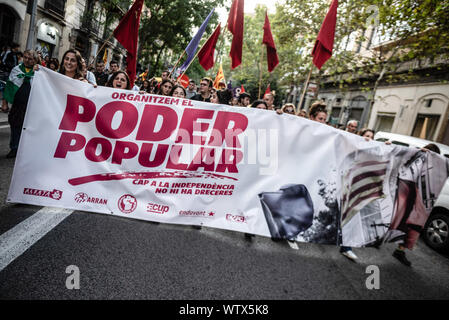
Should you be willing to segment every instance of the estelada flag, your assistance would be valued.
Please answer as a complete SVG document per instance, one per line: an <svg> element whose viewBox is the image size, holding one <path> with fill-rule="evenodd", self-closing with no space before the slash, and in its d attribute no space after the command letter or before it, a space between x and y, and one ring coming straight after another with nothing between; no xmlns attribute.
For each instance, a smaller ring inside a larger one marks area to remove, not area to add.
<svg viewBox="0 0 449 320"><path fill-rule="evenodd" d="M199 52L198 55L199 62L200 64L206 71L213 67L214 63L214 54L216 46L221 30L221 24L219 24L214 32L203 46Z"/></svg>
<svg viewBox="0 0 449 320"><path fill-rule="evenodd" d="M177 83L178 82L185 88L187 88L189 84L189 78L185 73L184 75L180 75L177 79Z"/></svg>
<svg viewBox="0 0 449 320"><path fill-rule="evenodd" d="M144 0L136 0L132 6L121 20L116 28L113 33L114 36L121 44L127 51L127 55L126 59L127 65L127 72L131 82L131 88L133 85L135 80L136 72L137 54L138 34L140 21L140 17Z"/></svg>
<svg viewBox="0 0 449 320"><path fill-rule="evenodd" d="M108 49L106 48L104 52L103 59L103 61L105 65L107 64L108 56Z"/></svg>
<svg viewBox="0 0 449 320"><path fill-rule="evenodd" d="M262 43L266 45L267 49L267 58L268 72L272 72L275 67L279 64L279 61L276 49L271 30L270 22L269 21L267 11L266 13L265 22L263 27L264 31L263 39Z"/></svg>
<svg viewBox="0 0 449 320"><path fill-rule="evenodd" d="M220 62L220 66L215 79L213 85L214 88L219 89L219 83L222 82L226 83L225 80L224 74L223 72L222 65Z"/></svg>
<svg viewBox="0 0 449 320"><path fill-rule="evenodd" d="M318 69L321 69L322 65L332 56L332 52L333 48L335 32L336 20L337 14L338 0L333 0L331 4L330 8L324 20L320 30L312 52L313 62Z"/></svg>
<svg viewBox="0 0 449 320"><path fill-rule="evenodd" d="M230 13L228 19L228 30L233 34L233 38L231 46L230 55L232 60L231 69L235 68L241 64L242 56L243 39L244 21L244 0L234 0L231 7Z"/></svg>

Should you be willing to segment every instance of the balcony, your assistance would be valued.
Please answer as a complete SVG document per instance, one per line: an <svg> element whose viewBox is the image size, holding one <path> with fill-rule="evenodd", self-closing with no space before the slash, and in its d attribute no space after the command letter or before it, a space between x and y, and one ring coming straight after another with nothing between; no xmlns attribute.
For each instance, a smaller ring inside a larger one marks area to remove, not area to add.
<svg viewBox="0 0 449 320"><path fill-rule="evenodd" d="M98 20L91 14L89 13L85 13L82 18L81 20L82 24L81 23L81 28L86 30L87 31L97 35L99 34L100 24Z"/></svg>
<svg viewBox="0 0 449 320"><path fill-rule="evenodd" d="M48 11L57 15L64 19L65 13L65 8L66 0L46 0L44 6L44 8L48 10Z"/></svg>

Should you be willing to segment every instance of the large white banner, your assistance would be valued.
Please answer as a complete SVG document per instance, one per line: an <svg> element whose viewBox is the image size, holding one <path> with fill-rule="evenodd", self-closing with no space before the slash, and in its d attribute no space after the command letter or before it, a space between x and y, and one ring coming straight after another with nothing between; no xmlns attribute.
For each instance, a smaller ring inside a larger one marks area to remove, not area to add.
<svg viewBox="0 0 449 320"><path fill-rule="evenodd" d="M89 211L157 222L207 226L279 238L313 242L359 246L370 244L384 237L397 212L400 221L413 224L416 213L404 207L402 201L410 201L407 190L428 193L418 198L429 203L437 197L447 177L448 167L445 159L433 153L375 142L304 118L264 110L226 106L102 87L95 88L89 84L73 80L42 67L35 75L8 197L8 201ZM405 181L405 190L399 188L400 181ZM426 190L421 189L425 178Z"/></svg>

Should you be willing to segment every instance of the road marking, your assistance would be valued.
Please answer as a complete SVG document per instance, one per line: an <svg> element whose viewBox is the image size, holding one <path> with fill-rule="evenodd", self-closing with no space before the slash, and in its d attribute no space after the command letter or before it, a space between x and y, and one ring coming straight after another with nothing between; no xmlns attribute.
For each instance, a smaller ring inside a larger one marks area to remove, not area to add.
<svg viewBox="0 0 449 320"><path fill-rule="evenodd" d="M74 211L60 208L44 207L31 216L0 236L0 272L13 261L60 223Z"/></svg>
<svg viewBox="0 0 449 320"><path fill-rule="evenodd" d="M0 125L0 129L7 128L11 127L8 125Z"/></svg>
<svg viewBox="0 0 449 320"><path fill-rule="evenodd" d="M295 241L291 241L287 240L287 242L292 249L299 250L299 248L296 242Z"/></svg>

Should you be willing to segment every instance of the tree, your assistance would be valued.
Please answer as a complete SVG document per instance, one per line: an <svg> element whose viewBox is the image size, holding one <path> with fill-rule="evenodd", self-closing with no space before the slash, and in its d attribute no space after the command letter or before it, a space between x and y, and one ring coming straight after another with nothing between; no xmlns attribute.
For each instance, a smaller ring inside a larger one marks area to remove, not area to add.
<svg viewBox="0 0 449 320"><path fill-rule="evenodd" d="M142 16L139 34L139 58L142 65L146 66L150 66L150 73L154 75L159 75L163 70L175 63L194 35L194 31L198 28L213 8L222 5L224 0L212 1L214 0L201 0L195 1L173 0L169 1L163 0L145 0L145 4L151 13L151 17ZM214 29L218 20L218 16L215 12L210 20L207 28L204 34L210 34Z"/></svg>

